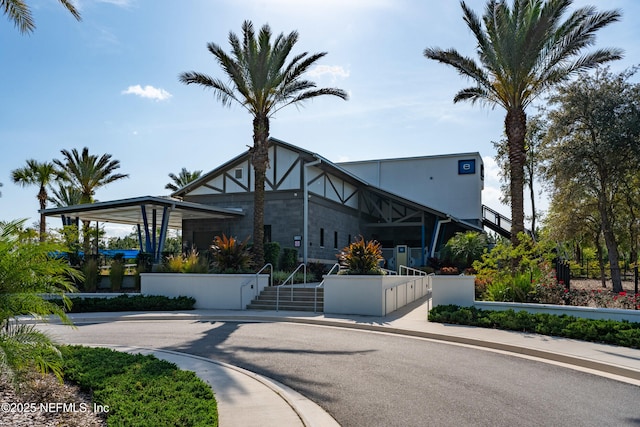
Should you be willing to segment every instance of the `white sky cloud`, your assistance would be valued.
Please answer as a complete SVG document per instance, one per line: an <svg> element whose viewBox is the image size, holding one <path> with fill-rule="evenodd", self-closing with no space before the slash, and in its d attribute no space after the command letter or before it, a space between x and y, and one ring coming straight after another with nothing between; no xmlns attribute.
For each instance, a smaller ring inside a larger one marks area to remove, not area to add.
<svg viewBox="0 0 640 427"><path fill-rule="evenodd" d="M308 74L313 77L319 77L327 75L331 77L332 81L336 81L339 77L343 79L348 78L350 74L349 70L346 70L341 66L318 65L308 72Z"/></svg>
<svg viewBox="0 0 640 427"><path fill-rule="evenodd" d="M163 89L154 87L149 85L144 86L144 88L139 85L135 85L133 86L129 86L126 90L122 91L122 94L133 94L144 98L148 98L153 99L157 101L161 101L166 100L173 96L167 91Z"/></svg>

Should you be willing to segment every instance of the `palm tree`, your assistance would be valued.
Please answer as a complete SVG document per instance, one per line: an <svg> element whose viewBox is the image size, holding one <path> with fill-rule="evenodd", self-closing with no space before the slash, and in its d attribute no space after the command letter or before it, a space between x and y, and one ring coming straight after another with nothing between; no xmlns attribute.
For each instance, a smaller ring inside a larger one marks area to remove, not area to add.
<svg viewBox="0 0 640 427"><path fill-rule="evenodd" d="M81 191L77 188L71 185L66 185L62 183L58 183L58 189L51 188L52 196L48 200L56 207L63 207L76 205L81 203L82 199L82 195Z"/></svg>
<svg viewBox="0 0 640 427"><path fill-rule="evenodd" d="M479 102L503 107L506 111L505 125L508 147L512 225L512 242L517 245L519 233L524 231L523 187L524 179L526 116L525 110L540 94L580 72L622 57L622 51L618 49L600 49L588 54L582 54L583 49L593 44L598 30L620 19L621 15L619 11L596 12L594 7L578 8L563 22L562 17L571 5L573 0L514 0L511 7L503 0L488 0L482 20L462 1L464 20L476 38L479 63L471 58L463 56L454 49L427 48L423 53L426 57L454 67L460 74L471 79L476 85L462 90L454 96L454 102L464 101Z"/></svg>
<svg viewBox="0 0 640 427"><path fill-rule="evenodd" d="M31 10L24 0L0 0L0 7L21 33L31 33L36 28L32 17ZM71 0L59 0L62 5L80 22L81 16Z"/></svg>
<svg viewBox="0 0 640 427"><path fill-rule="evenodd" d="M130 175L117 173L113 172L121 166L119 160L112 160L112 155L108 154L104 154L100 156L89 154L89 149L85 146L80 154L76 148L69 151L65 149L61 150L63 156L63 160L55 159L54 163L60 167L66 174L66 178L74 189L80 193L79 202L82 204L93 203L96 189L118 180L128 177ZM83 221L84 252L87 253L89 249L89 221Z"/></svg>
<svg viewBox="0 0 640 427"><path fill-rule="evenodd" d="M169 173L169 176L173 182L166 184L164 188L174 192L199 178L202 174L202 170L198 170L191 172L183 167L180 172L177 176L173 173Z"/></svg>
<svg viewBox="0 0 640 427"><path fill-rule="evenodd" d="M85 146L80 154L76 148L69 151L65 149L61 150L64 160L55 159L54 163L60 167L65 173L67 178L74 188L79 189L81 194L80 203L93 203L96 189L118 180L130 176L127 174L114 173L115 170L120 168L120 162L117 160L112 160L112 155L108 154L104 154L100 157L89 154L89 149Z"/></svg>
<svg viewBox="0 0 640 427"><path fill-rule="evenodd" d="M49 242L34 242L21 236L25 220L8 222L0 222L0 370L17 383L34 371L43 371L52 370L56 375L61 376L62 360L59 351L47 335L37 330L34 325L25 324L16 320L19 315L30 314L42 318L52 314L56 315L67 324L71 323L65 313L64 309L51 300L43 298L43 294L54 294L62 297L67 309L70 303L64 293L76 291L71 281L81 279L81 274L62 258L52 258L50 254L65 251L62 246Z"/></svg>
<svg viewBox="0 0 640 427"><path fill-rule="evenodd" d="M61 177L61 173L54 163L50 162L39 162L33 159L29 159L25 167L13 170L11 174L13 182L24 187L33 185L37 185L39 189L37 196L39 203L40 211L44 210L47 204L48 198L47 188L54 179ZM44 241L46 230L46 216L41 212L40 215L40 227L39 231L40 241Z"/></svg>
<svg viewBox="0 0 640 427"><path fill-rule="evenodd" d="M196 84L213 90L218 100L225 106L230 106L234 101L247 110L253 117L253 145L249 151L255 174L254 191L254 208L253 241L254 262L259 266L264 263L264 253L262 243L264 239L264 187L266 172L269 163L268 146L270 118L279 110L289 105L296 104L321 95L332 95L346 100L348 97L345 91L335 88L324 88L316 89L316 84L303 78L303 74L314 64L326 55L326 51L310 55L306 52L296 55L286 64L287 58L298 39L298 34L295 30L286 36L281 33L273 41L270 27L266 24L260 29L257 39L251 21L245 21L242 26L242 40L231 31L229 35L229 42L232 48L230 56L217 44L210 42L207 46L209 51L215 58L229 79L229 83L197 72L187 72L180 74L179 80L186 84Z"/></svg>

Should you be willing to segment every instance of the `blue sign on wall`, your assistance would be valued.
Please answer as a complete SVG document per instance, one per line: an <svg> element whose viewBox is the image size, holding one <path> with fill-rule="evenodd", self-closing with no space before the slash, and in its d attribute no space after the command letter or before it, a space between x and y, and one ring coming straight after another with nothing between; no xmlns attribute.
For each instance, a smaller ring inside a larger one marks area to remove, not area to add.
<svg viewBox="0 0 640 427"><path fill-rule="evenodd" d="M459 160L458 163L458 173L461 174L475 174L475 159L471 159L469 160Z"/></svg>

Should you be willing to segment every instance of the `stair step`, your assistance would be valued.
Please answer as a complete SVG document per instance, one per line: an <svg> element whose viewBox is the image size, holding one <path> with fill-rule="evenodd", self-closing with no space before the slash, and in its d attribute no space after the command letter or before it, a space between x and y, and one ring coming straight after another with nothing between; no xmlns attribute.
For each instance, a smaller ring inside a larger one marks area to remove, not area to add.
<svg viewBox="0 0 640 427"><path fill-rule="evenodd" d="M293 293L291 287L284 287L280 288L274 287L266 287L247 307L247 309L266 310L276 310L276 304L279 310L302 311L313 312L315 307L315 312L322 312L324 304L324 289L320 288L316 289L314 285L309 287L293 287ZM278 300L278 292L279 294L279 303Z"/></svg>

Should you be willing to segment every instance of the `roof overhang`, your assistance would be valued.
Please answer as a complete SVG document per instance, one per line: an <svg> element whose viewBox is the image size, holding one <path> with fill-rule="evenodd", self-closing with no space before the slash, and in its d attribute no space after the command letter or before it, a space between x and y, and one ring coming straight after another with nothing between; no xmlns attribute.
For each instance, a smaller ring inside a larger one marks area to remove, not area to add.
<svg viewBox="0 0 640 427"><path fill-rule="evenodd" d="M168 228L181 229L183 220L196 219L229 219L244 216L244 212L238 209L223 208L180 200L172 198L145 196L133 198L56 208L45 209L39 212L49 217L62 216L79 219L85 221L96 221L105 223L126 224L144 224L144 213L151 216L154 211L164 213L165 207L170 214L168 218Z"/></svg>

